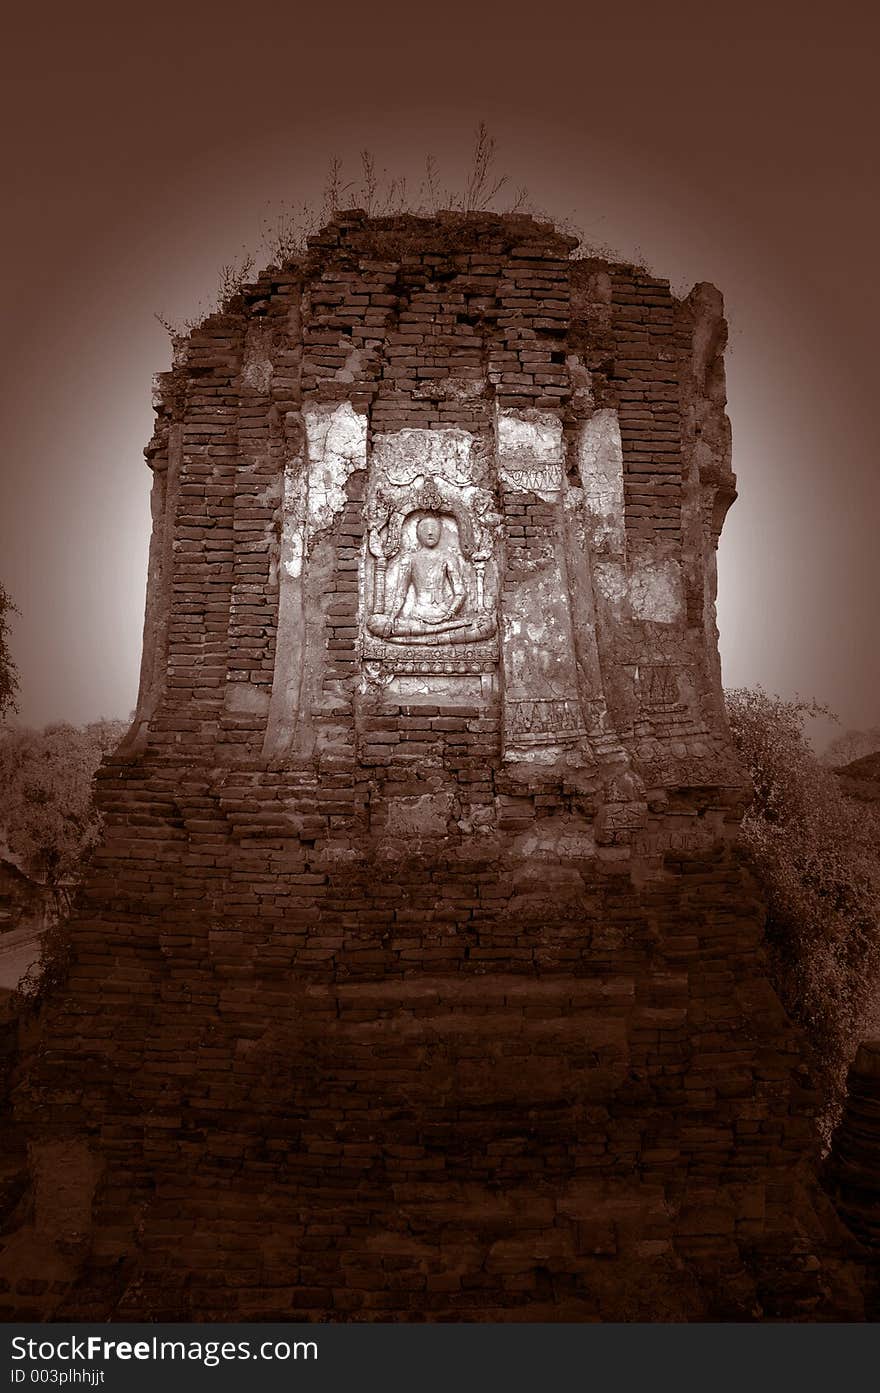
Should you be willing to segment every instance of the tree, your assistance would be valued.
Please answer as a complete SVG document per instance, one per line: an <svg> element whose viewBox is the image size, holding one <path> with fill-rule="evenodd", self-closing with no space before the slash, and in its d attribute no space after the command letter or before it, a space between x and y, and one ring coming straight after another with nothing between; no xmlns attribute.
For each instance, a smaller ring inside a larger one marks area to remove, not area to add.
<svg viewBox="0 0 880 1393"><path fill-rule="evenodd" d="M19 684L17 669L10 652L8 644L8 633L9 615L18 611L4 587L0 584L0 722L11 711L17 711L17 695Z"/></svg>
<svg viewBox="0 0 880 1393"><path fill-rule="evenodd" d="M68 889L79 880L82 860L100 836L100 819L92 798L92 779L103 754L119 742L127 727L121 721L99 721L82 728L67 724L52 725L41 731L8 728L0 734L0 785L5 793L0 822L7 846L29 873L44 881L53 892L60 913L67 907Z"/></svg>
<svg viewBox="0 0 880 1393"><path fill-rule="evenodd" d="M734 740L752 775L756 794L742 824L742 842L764 885L768 901L766 936L775 983L790 1015L804 1028L812 1054L813 1071L827 1099L819 1122L827 1137L841 1105L847 1068L860 1041L876 1027L880 973L880 865L872 823L846 798L832 769L818 760L804 732L806 719L827 712L813 703L786 701L758 690L736 689L725 694Z"/></svg>

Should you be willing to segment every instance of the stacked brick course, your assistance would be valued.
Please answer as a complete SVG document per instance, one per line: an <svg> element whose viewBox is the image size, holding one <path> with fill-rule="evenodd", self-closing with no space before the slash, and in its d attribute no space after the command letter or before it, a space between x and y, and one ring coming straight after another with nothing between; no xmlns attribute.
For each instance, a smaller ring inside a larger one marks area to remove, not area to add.
<svg viewBox="0 0 880 1393"><path fill-rule="evenodd" d="M872 1252L880 1251L880 1116L880 1041L874 1040L861 1043L849 1072L845 1109L833 1139L824 1170L825 1183L849 1225ZM874 1300L876 1305L878 1293L875 1289Z"/></svg>

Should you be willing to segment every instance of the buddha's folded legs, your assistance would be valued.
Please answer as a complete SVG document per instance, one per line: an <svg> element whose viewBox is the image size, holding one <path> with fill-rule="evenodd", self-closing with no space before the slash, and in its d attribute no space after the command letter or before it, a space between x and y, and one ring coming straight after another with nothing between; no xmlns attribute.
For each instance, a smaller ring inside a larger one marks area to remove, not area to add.
<svg viewBox="0 0 880 1393"><path fill-rule="evenodd" d="M496 623L493 615L485 614L471 619L452 619L438 623L429 622L415 618L392 618L380 615L370 615L366 622L367 630L389 642L426 645L473 642L490 637L495 631Z"/></svg>

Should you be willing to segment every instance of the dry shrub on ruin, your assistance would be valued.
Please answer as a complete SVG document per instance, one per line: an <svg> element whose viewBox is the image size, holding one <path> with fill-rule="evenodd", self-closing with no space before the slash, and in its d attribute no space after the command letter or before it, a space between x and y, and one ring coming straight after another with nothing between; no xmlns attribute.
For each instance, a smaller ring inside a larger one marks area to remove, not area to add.
<svg viewBox="0 0 880 1393"><path fill-rule="evenodd" d="M813 1068L826 1099L820 1123L827 1134L839 1111L847 1069L860 1040L876 1032L880 974L880 860L873 821L843 794L834 773L815 756L804 730L809 717L829 713L817 704L771 696L759 688L727 691L726 700L732 734L753 778L756 796L742 824L742 842L763 883L768 901L766 935L775 983L790 1014L804 1028L813 1054Z"/></svg>
<svg viewBox="0 0 880 1393"><path fill-rule="evenodd" d="M512 187L509 175L497 169L497 144L483 121L475 131L471 157L460 189L443 183L435 155L425 155L423 174L417 187L408 186L407 177L379 167L374 152L366 148L360 151L357 171L349 178L338 155L330 158L320 201L281 202L272 206L262 220L260 249L271 264L281 268L307 255L308 240L343 210L360 209L376 219L411 214L431 217L442 209L466 215L491 209L509 213L533 211L525 186ZM200 304L193 315L178 321L158 312L154 316L177 346L210 315L224 309L247 284L256 268L256 257L245 249L240 257L220 267L216 298L210 305ZM568 230L568 224L558 223L560 230Z"/></svg>

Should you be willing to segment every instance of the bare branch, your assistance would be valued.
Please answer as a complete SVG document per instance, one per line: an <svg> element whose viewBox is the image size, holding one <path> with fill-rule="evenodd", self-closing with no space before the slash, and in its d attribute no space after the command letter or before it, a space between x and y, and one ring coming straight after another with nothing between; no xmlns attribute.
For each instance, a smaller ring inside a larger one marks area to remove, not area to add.
<svg viewBox="0 0 880 1393"><path fill-rule="evenodd" d="M481 121L477 129L471 167L461 204L463 211L481 211L487 208L508 181L506 174L496 177L494 169L496 146L494 139L489 133L485 123Z"/></svg>
<svg viewBox="0 0 880 1393"><path fill-rule="evenodd" d="M331 159L323 193L322 212L322 221L326 221L338 213L343 204L344 196L352 189L353 185L351 181L343 181L342 175L343 169L342 161L335 156Z"/></svg>
<svg viewBox="0 0 880 1393"><path fill-rule="evenodd" d="M506 211L510 213L524 212L529 211L530 199L526 186L522 185L515 188L513 199Z"/></svg>
<svg viewBox="0 0 880 1393"><path fill-rule="evenodd" d="M425 156L425 175L420 188L417 202L418 210L432 214L436 213L441 205L442 196L439 181L438 167L436 159L431 153ZM451 201L448 194L446 198L447 203Z"/></svg>
<svg viewBox="0 0 880 1393"><path fill-rule="evenodd" d="M226 302L239 294L244 286L248 281L254 269L255 261L253 254L246 252L239 263L235 261L221 265L217 308L221 309Z"/></svg>
<svg viewBox="0 0 880 1393"><path fill-rule="evenodd" d="M375 167L375 157L369 150L365 149L360 152L362 172L362 181L358 195L358 201L370 217L376 210L376 200L378 184Z"/></svg>
<svg viewBox="0 0 880 1393"><path fill-rule="evenodd" d="M173 342L183 336L183 321L173 321L160 312L154 312L153 316L166 332Z"/></svg>
<svg viewBox="0 0 880 1393"><path fill-rule="evenodd" d="M404 212L408 209L407 182L404 175L400 178L392 178L384 198L382 210L385 215L396 215Z"/></svg>
<svg viewBox="0 0 880 1393"><path fill-rule="evenodd" d="M307 248L307 240L317 229L317 210L304 201L300 206L281 204L274 219L264 217L261 230L261 241L272 262L280 267L304 255Z"/></svg>

